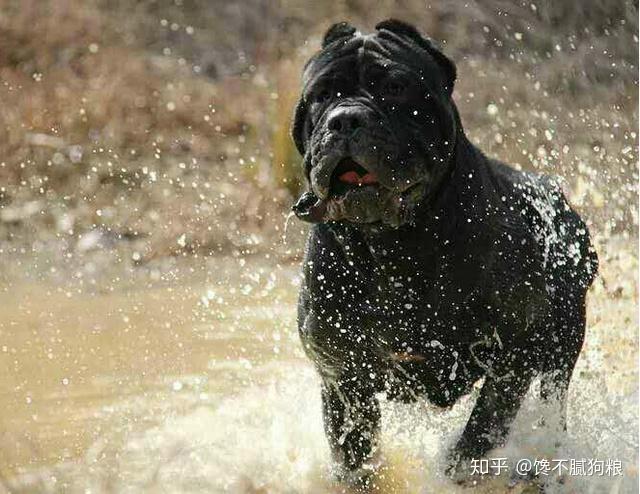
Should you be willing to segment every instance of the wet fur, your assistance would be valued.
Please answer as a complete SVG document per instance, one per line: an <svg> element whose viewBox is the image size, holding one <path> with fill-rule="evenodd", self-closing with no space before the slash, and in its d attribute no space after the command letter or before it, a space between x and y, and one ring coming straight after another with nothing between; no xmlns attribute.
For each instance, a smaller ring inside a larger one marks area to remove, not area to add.
<svg viewBox="0 0 640 494"><path fill-rule="evenodd" d="M549 177L520 172L486 156L467 140L452 99L448 100L457 128L454 148L440 182L416 207L411 220L397 227L334 220L311 226L304 263L304 279L299 298L299 330L303 345L322 378L322 398L325 428L333 456L347 476L362 471L362 466L374 456L380 413L377 393L386 392L388 397L407 401L423 396L440 407L450 407L484 377L479 398L463 432L450 456L453 469L465 459L480 457L505 441L510 425L533 378L542 375L542 398L554 397L564 407L569 380L583 343L585 324L585 296L598 268L586 225L570 207L557 183ZM304 112L300 108L293 134L301 150L305 154ZM415 38L417 32L408 25L386 24L400 36ZM329 48L337 35L358 36L344 26L329 37ZM442 81L452 77L441 63Z"/></svg>

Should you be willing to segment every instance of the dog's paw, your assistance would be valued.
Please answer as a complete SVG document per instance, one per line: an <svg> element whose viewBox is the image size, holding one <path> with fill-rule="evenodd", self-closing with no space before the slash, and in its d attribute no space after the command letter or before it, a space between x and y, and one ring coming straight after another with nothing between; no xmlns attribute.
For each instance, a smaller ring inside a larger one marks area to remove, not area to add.
<svg viewBox="0 0 640 494"><path fill-rule="evenodd" d="M533 471L531 471L524 473L520 473L514 469L510 471L509 479L508 483L509 487L514 487L519 484L530 484L535 481L537 477Z"/></svg>
<svg viewBox="0 0 640 494"><path fill-rule="evenodd" d="M478 481L482 478L472 466L472 460L468 458L463 457L458 453L453 452L448 457L447 464L445 468L445 474L453 481L458 484L465 484L474 483Z"/></svg>
<svg viewBox="0 0 640 494"><path fill-rule="evenodd" d="M333 472L334 479L338 482L350 488L350 492L359 493L369 493L376 492L376 474L381 467L382 459L378 457L367 462L358 468L354 469L349 469L343 466L335 466Z"/></svg>
<svg viewBox="0 0 640 494"><path fill-rule="evenodd" d="M363 466L361 468L350 470L343 468L337 469L334 476L337 482L355 487L363 487L369 484L373 474L373 470Z"/></svg>

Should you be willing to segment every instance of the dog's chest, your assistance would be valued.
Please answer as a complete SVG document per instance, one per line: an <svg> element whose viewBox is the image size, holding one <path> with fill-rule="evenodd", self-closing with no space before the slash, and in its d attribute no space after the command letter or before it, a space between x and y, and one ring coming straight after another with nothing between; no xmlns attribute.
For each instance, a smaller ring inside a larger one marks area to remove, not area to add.
<svg viewBox="0 0 640 494"><path fill-rule="evenodd" d="M364 316L378 336L383 338L395 352L402 354L409 348L418 351L425 351L446 343L464 341L475 337L479 322L476 316L482 294L472 286L466 286L454 276L444 263L432 269L427 269L416 265L411 269L390 262L371 271L370 281L365 288L367 304L361 307Z"/></svg>
<svg viewBox="0 0 640 494"><path fill-rule="evenodd" d="M330 235L321 243L310 269L309 286L316 304L318 313L349 322L356 330L366 333L364 341L375 342L393 357L402 360L413 360L412 352L422 355L438 351L440 343L448 347L476 339L478 328L482 327L475 314L481 314L482 294L487 290L478 289L481 274L477 263L466 263L444 246L430 240L411 235L396 236L374 242L347 232Z"/></svg>

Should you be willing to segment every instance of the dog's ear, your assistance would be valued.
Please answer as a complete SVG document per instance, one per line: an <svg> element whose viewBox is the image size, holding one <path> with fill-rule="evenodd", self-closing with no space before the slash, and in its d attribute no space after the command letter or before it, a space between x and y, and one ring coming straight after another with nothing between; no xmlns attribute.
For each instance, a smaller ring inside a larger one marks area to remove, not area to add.
<svg viewBox="0 0 640 494"><path fill-rule="evenodd" d="M456 78L456 67L453 61L447 57L433 40L423 35L413 26L403 21L393 19L389 19L378 23L375 27L376 30L386 30L401 36L407 37L414 41L431 55L441 68L445 76L445 88L448 94L451 95Z"/></svg>
<svg viewBox="0 0 640 494"><path fill-rule="evenodd" d="M307 105L302 97L295 108L291 130L291 135L300 154L304 155L304 136L307 111ZM356 32L356 28L346 22L340 22L329 27L323 37L322 44L323 49L332 43L339 40L346 40L353 36Z"/></svg>
<svg viewBox="0 0 640 494"><path fill-rule="evenodd" d="M331 25L325 34L322 41L322 48L326 47L333 42L340 39L352 37L356 31L356 28L346 22L342 22Z"/></svg>
<svg viewBox="0 0 640 494"><path fill-rule="evenodd" d="M307 112L307 106L304 100L301 97L295 109L291 129L291 134L297 149L302 156L305 152L304 145L304 129Z"/></svg>

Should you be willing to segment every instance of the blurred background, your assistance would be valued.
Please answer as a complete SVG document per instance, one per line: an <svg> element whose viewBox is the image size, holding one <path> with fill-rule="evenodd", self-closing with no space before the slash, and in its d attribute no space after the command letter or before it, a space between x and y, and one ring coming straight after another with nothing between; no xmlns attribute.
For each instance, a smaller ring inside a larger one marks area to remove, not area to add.
<svg viewBox="0 0 640 494"><path fill-rule="evenodd" d="M410 21L439 42L460 67L455 94L469 136L489 154L526 168L562 175L574 191L573 202L605 230L621 231L636 225L635 200L638 90L637 2L614 0L424 2L412 0L369 2L356 0L325 2L247 0L240 2L197 0L120 1L116 0L1 0L0 5L0 101L0 241L33 249L35 242L87 249L98 242L125 242L135 246L140 261L185 252L207 254L235 248L260 250L282 226L280 219L300 189L299 158L289 138L290 115L298 93L301 64L317 48L321 34L333 22L348 19L366 31L382 18L393 16ZM185 232L184 242L175 242Z"/></svg>
<svg viewBox="0 0 640 494"><path fill-rule="evenodd" d="M280 0L0 0L0 304L1 433L7 446L0 454L0 491L116 492L175 485L168 491L280 492L283 471L295 492L327 492L315 465L327 463L320 427L296 429L294 417L317 412L315 393L308 408L288 408L301 383L265 395L266 383L275 383L292 368L304 374L304 393L316 383L297 342L294 307L305 228L293 219L285 232L287 212L301 190L300 159L289 136L290 117L298 94L301 68L331 23L346 20L366 31L388 16L409 21L440 43L459 68L454 96L470 139L487 153L521 168L564 176L572 204L584 215L594 235L603 267L594 290L583 375L595 391L578 406L596 410L606 425L582 422L583 431L613 430L609 444L638 445L625 427L637 421L637 316L638 146L638 2L623 0L314 1ZM206 470L183 448L204 430L211 430L202 463L222 470ZM236 410L271 410L264 425L225 412L221 404ZM596 403L588 401L604 389L612 393ZM225 440L233 429L240 453ZM252 450L255 438L263 437L266 449ZM290 426L273 430L279 419Z"/></svg>

